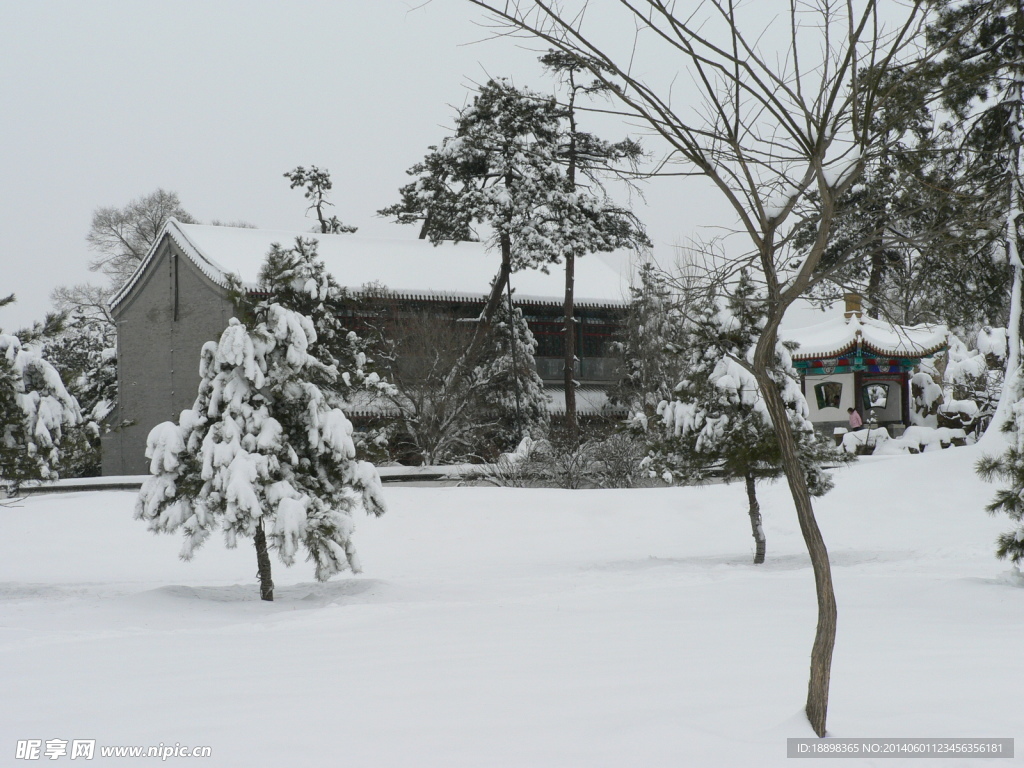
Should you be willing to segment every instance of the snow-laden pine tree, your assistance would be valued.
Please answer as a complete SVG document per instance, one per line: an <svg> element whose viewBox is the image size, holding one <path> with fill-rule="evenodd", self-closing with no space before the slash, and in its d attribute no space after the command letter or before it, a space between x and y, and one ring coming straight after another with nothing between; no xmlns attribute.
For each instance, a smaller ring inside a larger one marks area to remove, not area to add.
<svg viewBox="0 0 1024 768"><path fill-rule="evenodd" d="M100 438L112 426L105 421L116 404L118 387L115 326L103 317L76 311L60 331L45 340L45 354L58 371L68 390L81 406L82 422L66 431L59 470L62 477L86 477L100 475Z"/></svg>
<svg viewBox="0 0 1024 768"><path fill-rule="evenodd" d="M563 336L563 381L565 392L565 433L570 444L579 438L575 393L576 333L575 304L575 260L590 253L611 251L621 248L643 248L651 245L642 225L632 211L615 203L607 193L605 183L608 178L623 177L634 171L643 152L639 142L629 138L612 143L582 128L579 119L584 110L577 102L582 98L609 94L609 86L589 73L591 68L602 69L598 61L585 62L579 57L559 50L550 50L539 59L543 66L558 79L564 96L562 103L564 121L558 137L559 147L555 157L563 164L566 195L559 209L563 219L560 229L565 235L561 248L565 277L563 312L565 328Z"/></svg>
<svg viewBox="0 0 1024 768"><path fill-rule="evenodd" d="M1012 275L1001 274L996 288L1009 289L1008 354L1004 391L992 423L998 429L1013 423L1012 404L1022 396L1021 361L1021 327L1024 316L1024 268L1021 222L1024 200L1024 6L1017 0L933 0L934 22L929 28L929 42L943 54L936 69L941 78L939 89L944 105L955 117L950 121L955 150L965 155L965 172L972 184L957 186L957 193L973 203L978 211L973 220L987 222L997 233L987 253L979 253L978 263L986 259L1008 268ZM969 221L964 228L969 234L973 228ZM968 284L976 279L970 274Z"/></svg>
<svg viewBox="0 0 1024 768"><path fill-rule="evenodd" d="M627 408L631 420L645 427L655 417L659 403L670 398L674 388L680 379L682 357L679 353L684 336L683 321L678 304L686 298L676 295L665 274L652 263L643 263L637 273L638 284L631 289L632 296L628 309L622 339L615 344L620 360L620 378L611 393L613 400Z"/></svg>
<svg viewBox="0 0 1024 768"><path fill-rule="evenodd" d="M546 436L549 425L548 403L543 381L537 372L534 356L537 344L519 307L512 306L511 321L508 302L501 302L493 320L489 341L484 350L483 357L473 373L481 382L479 410L494 422L493 433L487 438L498 451L511 451L526 437L536 440Z"/></svg>
<svg viewBox="0 0 1024 768"><path fill-rule="evenodd" d="M24 480L55 480L61 457L61 445L66 431L82 422L80 405L67 390L54 366L43 357L40 343L22 344L19 337L0 332L0 486L7 486L13 491ZM0 298L0 306L14 301L11 297Z"/></svg>
<svg viewBox="0 0 1024 768"><path fill-rule="evenodd" d="M400 189L401 201L378 212L402 223L421 223L421 237L436 243L445 240L478 240L482 234L500 253L500 268L482 313L483 320L490 321L502 300L511 271L527 268L544 268L561 260L561 239L559 215L552 208L567 196L564 174L557 158L562 111L552 98L512 86L507 80L494 79L482 86L469 105L456 116L454 134L445 138L440 146L432 146L424 159L406 172L416 180Z"/></svg>
<svg viewBox="0 0 1024 768"><path fill-rule="evenodd" d="M527 268L549 269L551 265L565 263L565 386L567 431L577 440L574 368L575 353L574 284L575 259L587 254L649 245L642 227L632 212L612 202L600 180L620 162L631 163L641 154L639 144L630 140L612 144L577 128L575 100L580 93L601 88L575 83L583 64L553 52L543 59L546 66L565 80L568 93L567 104L495 78L480 88L471 105L459 113L454 132L407 172L417 180L400 189L401 202L379 212L402 223L421 223L421 236L433 240L476 240L482 235L500 252L501 264L480 318L489 323L497 310L512 272ZM476 334L466 358L474 358L483 333Z"/></svg>
<svg viewBox="0 0 1024 768"><path fill-rule="evenodd" d="M178 423L166 422L152 429L146 446L152 475L142 486L134 514L156 532L183 531L185 539L180 556L187 561L215 530L222 530L228 547L234 547L241 536L255 542L263 600L274 599L268 546L275 547L283 564L291 565L301 544L315 567L316 578L323 581L347 569L361 570L352 542L353 512L361 509L376 516L386 511L377 474L372 464L356 460L351 423L340 408L332 407L311 376L328 376L330 371L308 352L317 337L310 319L274 303L260 311L261 319L251 330L234 318L217 342L208 342L201 351L199 392L193 408L182 412Z"/></svg>
<svg viewBox="0 0 1024 768"><path fill-rule="evenodd" d="M764 563L766 546L756 488L757 480L779 478L783 473L779 444L759 386L750 370L750 360L766 315L763 301L745 270L731 294L725 299L710 293L688 308L683 322L683 335L680 349L682 377L675 385L672 396L658 405L658 418L650 426L650 455L644 461L653 476L660 476L667 482L696 483L712 477L744 480L748 499L748 512L755 544L754 564ZM835 448L815 432L809 419L808 408L786 346L779 342L771 376L787 407L787 412L810 493L820 496L832 488L832 478L821 468L824 462L842 460Z"/></svg>
<svg viewBox="0 0 1024 768"><path fill-rule="evenodd" d="M328 271L318 252L318 241L314 238L297 238L291 248L274 243L266 256L258 276L260 302L253 304L245 292L236 291L237 301L246 304L243 311L253 316L265 311L275 303L309 318L316 332L316 338L307 351L324 366L308 372L311 379L326 395L331 405L347 411L356 401L363 402L387 395L392 388L374 369L374 361L369 355L373 341L359 335L344 325L353 315L359 300L345 291ZM378 456L381 450L376 444L381 436L375 431L355 433L356 447L362 457Z"/></svg>

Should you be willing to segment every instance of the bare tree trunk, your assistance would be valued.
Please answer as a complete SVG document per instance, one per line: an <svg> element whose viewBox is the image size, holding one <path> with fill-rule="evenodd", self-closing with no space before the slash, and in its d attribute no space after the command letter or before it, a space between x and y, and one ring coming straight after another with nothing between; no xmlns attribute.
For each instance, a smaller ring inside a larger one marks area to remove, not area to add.
<svg viewBox="0 0 1024 768"><path fill-rule="evenodd" d="M749 472L744 475L749 506L749 514L753 536L756 546L754 560L754 564L763 564L765 560L766 548L766 540L763 529L759 503L756 497L755 484L755 476Z"/></svg>
<svg viewBox="0 0 1024 768"><path fill-rule="evenodd" d="M575 446L579 439L579 429L577 415L575 387L576 333L576 323L574 315L574 268L575 256L570 251L565 258L565 283L564 316L565 327L564 338L564 378L566 417L566 435L570 445Z"/></svg>
<svg viewBox="0 0 1024 768"><path fill-rule="evenodd" d="M511 285L507 282L507 291L509 322L509 348L513 377L513 384L515 397L517 445L522 442L523 436L522 406L520 388L520 372L517 355L516 321L512 299Z"/></svg>
<svg viewBox="0 0 1024 768"><path fill-rule="evenodd" d="M273 593L274 585L271 576L271 564L262 520L258 526L254 538L254 542L256 550L260 585L261 599L267 601L274 601Z"/></svg>
<svg viewBox="0 0 1024 768"><path fill-rule="evenodd" d="M886 255L879 235L879 241L875 243L870 258L870 270L867 291L868 306L866 312L869 317L876 319L880 317L882 282L888 265Z"/></svg>
<svg viewBox="0 0 1024 768"><path fill-rule="evenodd" d="M837 609L827 549L815 518L805 476L797 454L796 443L787 415L787 410L776 383L770 375L770 365L774 357L778 326L783 311L775 311L770 314L768 322L755 350L753 368L779 443L782 463L795 505L800 527L810 558L815 580L818 609L817 627L811 654L810 675L805 712L815 733L820 737L825 737L831 664L837 628Z"/></svg>
<svg viewBox="0 0 1024 768"><path fill-rule="evenodd" d="M564 376L566 419L566 432L570 447L576 447L579 442L579 429L577 416L575 374L576 348L576 324L574 310L574 286L575 254L571 249L565 256L564 333ZM574 193L576 189L577 147L577 126L575 116L575 98L577 93L574 73L569 70L569 101L568 106L569 136L567 180Z"/></svg>
<svg viewBox="0 0 1024 768"><path fill-rule="evenodd" d="M490 323L502 299L502 295L509 281L511 270L511 237L506 233L502 233L499 237L502 259L498 275L496 277L489 296L479 318L483 325Z"/></svg>

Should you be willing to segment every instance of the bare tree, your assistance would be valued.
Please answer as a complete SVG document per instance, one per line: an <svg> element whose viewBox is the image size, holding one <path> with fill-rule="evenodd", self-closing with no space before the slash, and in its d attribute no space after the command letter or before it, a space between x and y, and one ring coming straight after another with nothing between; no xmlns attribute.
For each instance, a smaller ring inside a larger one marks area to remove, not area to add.
<svg viewBox="0 0 1024 768"><path fill-rule="evenodd" d="M451 376L452 369L461 363L473 328L450 317L426 311L402 312L394 306L381 332L385 338L384 349L377 355L394 390L383 397L398 414L397 424L405 441L421 457L424 464L431 465L464 458L470 453L484 432L497 426L497 420L481 412L481 401L487 382L469 370L463 375Z"/></svg>
<svg viewBox="0 0 1024 768"><path fill-rule="evenodd" d="M747 246L721 264L719 279L726 284L744 267L759 279L767 296L767 318L750 362L742 359L757 381L778 437L782 462L814 572L818 605L817 629L812 649L806 713L815 733L824 736L837 612L827 550L813 512L810 494L778 385L771 376L779 325L787 308L827 275L819 267L833 229L837 199L853 184L885 135L880 115L896 90L891 80L872 75L901 65L910 73L916 37L923 22L919 1L906 2L895 26L881 18L878 0L780 0L749 5L740 13L735 0L712 0L683 4L668 0L622 0L600 3L539 0L469 0L489 12L498 35L525 33L594 65L590 71L614 92L625 113L639 119L670 147L659 173L707 178L730 208ZM674 93L676 71L660 83L636 73L664 73L670 60L691 79L695 93ZM809 222L815 227L811 244L801 252L793 247L793 231Z"/></svg>
<svg viewBox="0 0 1024 768"><path fill-rule="evenodd" d="M50 297L52 303L57 312L70 313L77 310L86 318L100 320L111 325L115 324L106 303L110 293L109 289L89 283L81 283L69 286L59 286L52 291Z"/></svg>
<svg viewBox="0 0 1024 768"><path fill-rule="evenodd" d="M535 342L520 309L501 305L474 358L466 360L466 348L479 329L481 324L457 318L442 309L404 304L379 288L380 294L368 302L377 316L375 333L381 339L374 355L392 389L380 392L378 402L384 401L397 418L390 419L401 447L412 449L425 464L436 464L482 456L490 458L498 452L515 448L524 437L540 438L548 432L547 398L534 361Z"/></svg>
<svg viewBox="0 0 1024 768"><path fill-rule="evenodd" d="M183 223L198 223L191 215L183 209L176 193L158 189L152 193L135 199L122 208L110 207L99 207L94 213L91 227L86 239L90 247L97 255L89 264L90 270L102 272L110 278L114 290L124 284L143 260L166 222L172 217Z"/></svg>

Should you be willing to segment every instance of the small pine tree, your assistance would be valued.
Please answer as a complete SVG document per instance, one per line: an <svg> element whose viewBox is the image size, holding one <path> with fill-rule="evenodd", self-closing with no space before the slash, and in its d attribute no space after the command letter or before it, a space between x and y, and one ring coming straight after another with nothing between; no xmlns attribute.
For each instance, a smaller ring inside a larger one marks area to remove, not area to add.
<svg viewBox="0 0 1024 768"><path fill-rule="evenodd" d="M80 405L83 419L81 423L67 430L62 448L62 455L59 470L62 477L87 477L100 475L100 438L110 428L105 419L116 405L118 388L115 326L101 316L89 316L77 310L59 333L45 340L45 353L59 373L68 390Z"/></svg>
<svg viewBox="0 0 1024 768"><path fill-rule="evenodd" d="M228 547L235 547L239 536L254 539L263 600L274 599L268 545L275 547L282 562L290 566L301 543L315 567L316 578L322 581L349 568L357 572L361 569L352 544L352 513L359 508L378 516L386 511L375 467L355 459L352 426L340 408L332 407L321 389L311 381L311 375L328 376L330 371L308 352L317 337L310 319L274 303L260 310L259 321L251 331L234 318L217 343L208 341L201 352L199 393L193 408L182 412L178 425L168 421L152 429L146 446L152 475L143 485L136 504L135 517L147 521L154 532L185 532L181 557L187 561L217 527L223 531Z"/></svg>
<svg viewBox="0 0 1024 768"><path fill-rule="evenodd" d="M756 546L754 564L764 563L766 544L755 487L758 479L773 479L783 475L780 450L767 409L755 379L748 366L764 316L764 305L747 273L743 272L733 294L724 302L712 293L691 308L684 323L683 376L674 387L673 395L658 406L662 432L651 439L649 456L645 461L652 474L671 482L699 482L715 475L728 480L742 478L746 486L751 527ZM785 345L778 345L773 377L789 409L789 419L798 442L798 452L812 495L821 496L833 487L831 477L822 470L822 462L844 460L832 445L816 434L808 418L808 408Z"/></svg>
<svg viewBox="0 0 1024 768"><path fill-rule="evenodd" d="M67 390L56 369L44 358L39 343L23 344L18 336L0 333L0 483L15 491L20 483L27 480L52 480L57 478L61 457L61 445L66 431L82 421L80 405ZM13 296L0 299L0 307L13 301Z"/></svg>
<svg viewBox="0 0 1024 768"><path fill-rule="evenodd" d="M682 357L679 353L683 337L682 317L665 275L650 262L641 265L638 273L639 285L631 289L632 297L628 310L622 339L615 343L620 362L620 378L611 392L611 400L622 405L629 411L630 419L645 427L656 417L658 404L671 398L674 386L680 379Z"/></svg>
<svg viewBox="0 0 1024 768"><path fill-rule="evenodd" d="M319 223L319 232L323 234L336 234L355 233L358 228L341 222L337 216L326 217L325 207L334 205L327 200L327 193L334 187L328 170L312 166L308 170L301 165L283 175L290 181L290 188L304 187L304 196L312 202L307 210L314 210Z"/></svg>
<svg viewBox="0 0 1024 768"><path fill-rule="evenodd" d="M499 306L494 318L489 341L475 375L482 382L480 410L496 419L495 432L490 436L496 448L503 451L509 451L516 447L524 437L540 440L547 432L550 421L543 381L537 372L534 356L537 345L519 307L512 307L513 322L509 323L509 307L506 301Z"/></svg>
<svg viewBox="0 0 1024 768"><path fill-rule="evenodd" d="M986 506L986 510L993 515L1005 513L1015 524L1015 528L998 536L996 554L998 558L1011 560L1017 568L1024 559L1024 400L1019 400L1012 406L1012 418L1003 429L1012 435L1011 443L1001 456L986 456L977 462L976 469L979 475L988 482L1003 482L1008 486L997 491L992 502Z"/></svg>
<svg viewBox="0 0 1024 768"><path fill-rule="evenodd" d="M296 238L295 245L288 249L275 242L268 253L258 276L261 300L253 305L245 293L238 291L235 297L242 311L253 317L275 303L309 318L316 332L316 340L310 346L309 353L324 365L324 374L311 370L308 375L324 392L332 406L348 410L355 402L387 395L392 389L374 369L374 360L369 356L376 339L362 337L345 327L345 317L352 315L359 302L342 288L328 271L318 252L318 241L314 238ZM362 458L378 458L378 430L368 430L355 435L357 450Z"/></svg>

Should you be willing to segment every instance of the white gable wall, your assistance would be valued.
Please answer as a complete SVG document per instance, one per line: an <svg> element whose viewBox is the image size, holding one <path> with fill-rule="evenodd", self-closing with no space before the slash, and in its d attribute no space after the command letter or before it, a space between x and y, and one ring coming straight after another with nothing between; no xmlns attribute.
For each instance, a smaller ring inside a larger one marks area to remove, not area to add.
<svg viewBox="0 0 1024 768"><path fill-rule="evenodd" d="M815 423L848 421L848 408L857 408L855 386L855 373L840 373L827 375L810 375L805 377L804 392L808 404L810 420ZM838 406L819 408L815 390L815 386L828 382L834 382L842 385L841 397Z"/></svg>

